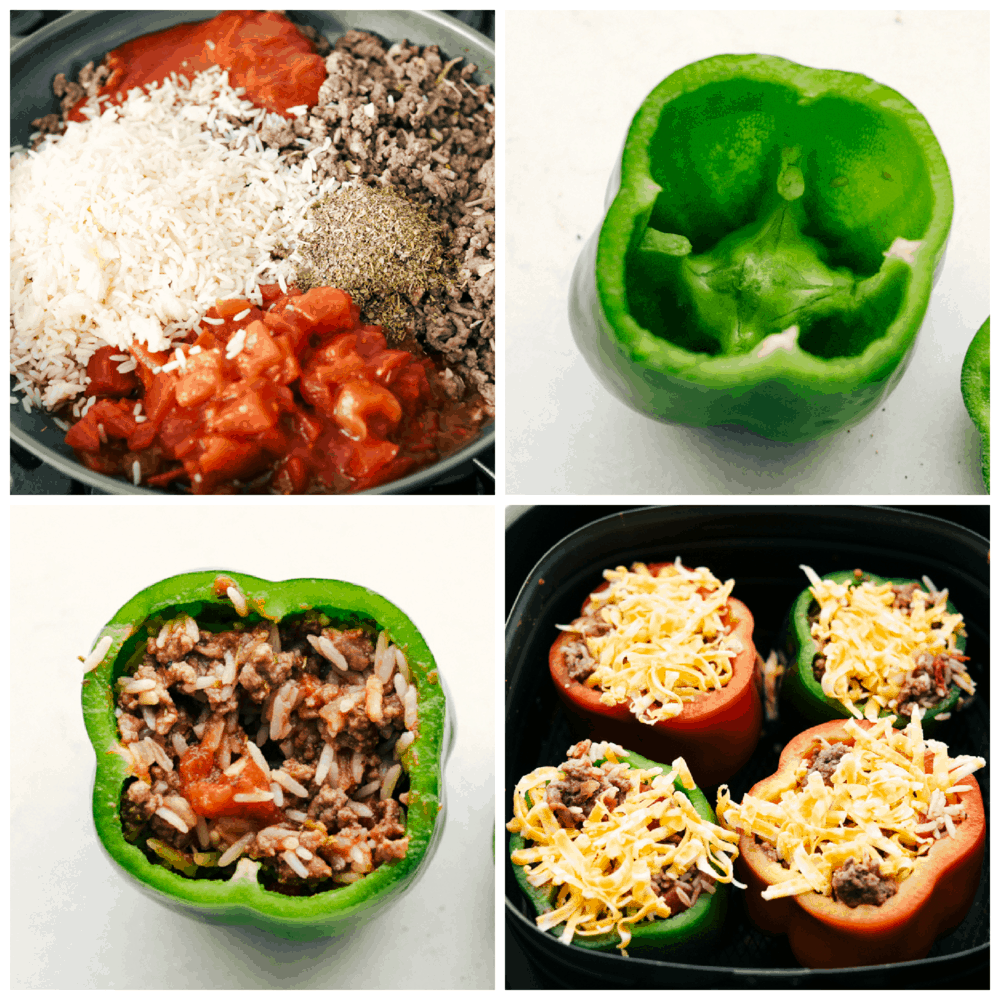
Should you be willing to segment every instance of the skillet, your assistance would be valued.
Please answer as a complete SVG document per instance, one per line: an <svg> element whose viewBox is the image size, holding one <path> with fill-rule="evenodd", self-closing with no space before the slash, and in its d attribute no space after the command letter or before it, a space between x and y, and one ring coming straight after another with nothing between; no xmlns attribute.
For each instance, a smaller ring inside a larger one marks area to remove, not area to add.
<svg viewBox="0 0 1000 1000"><path fill-rule="evenodd" d="M60 18L11 46L11 145L27 145L34 119L60 110L51 88L51 80L61 71L72 79L89 60L99 61L105 53L131 39L182 23L208 19L220 11L74 12ZM438 44L446 57L461 56L477 65L476 81L495 84L495 48L489 39L461 23L439 12L401 11L285 11L291 20L317 28L331 43L351 29L366 30L390 42L405 38L418 45ZM10 439L62 473L108 494L157 495L181 493L139 486L89 470L77 461L72 450L63 442L64 434L44 411L26 412L20 401L10 409ZM369 494L397 494L413 492L444 481L469 460L481 459L494 444L495 432L492 420L474 441L436 463L400 479L362 492Z"/></svg>

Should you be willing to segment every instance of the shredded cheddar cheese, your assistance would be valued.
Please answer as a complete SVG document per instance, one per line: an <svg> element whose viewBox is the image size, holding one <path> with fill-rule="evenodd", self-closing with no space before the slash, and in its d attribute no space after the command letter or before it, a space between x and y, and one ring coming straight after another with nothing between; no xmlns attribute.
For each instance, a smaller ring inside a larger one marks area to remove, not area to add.
<svg viewBox="0 0 1000 1000"><path fill-rule="evenodd" d="M732 855L737 854L738 835L703 819L686 796L675 789L674 780L679 776L684 788L695 788L684 758L677 758L666 775L662 768L638 769L617 761L626 752L612 743L594 744L583 759L589 763L605 759L601 769L608 775L627 776L630 787L622 802L610 811L600 799L578 829L563 828L546 800L545 787L565 776L557 767L540 767L521 779L514 792L514 817L506 828L524 837L528 845L512 854L512 863L523 866L530 885L558 887L553 909L535 919L542 931L566 923L559 940L570 944L575 936L597 936L616 930L620 939L619 947L624 954L632 935L631 926L642 921L671 917L671 909L653 888L652 879L659 872L676 879L694 867L719 882L733 882ZM679 843L667 842L677 834L682 835Z"/></svg>
<svg viewBox="0 0 1000 1000"><path fill-rule="evenodd" d="M922 858L939 838L952 835L965 814L956 793L968 790L960 781L986 764L984 758L968 756L950 758L945 743L923 739L919 708L904 731L894 730L890 718L883 718L867 730L852 719L844 727L855 741L831 774L832 787L803 760L794 773L795 785L782 791L776 803L747 794L739 805L731 801L727 785L719 788L717 812L724 827L755 835L775 847L778 857L789 864L780 881L770 886L761 894L765 900L813 891L831 897L833 873L851 857L857 862L876 862L882 876L902 882L917 870ZM929 772L925 768L925 754L933 756Z"/></svg>
<svg viewBox="0 0 1000 1000"><path fill-rule="evenodd" d="M907 676L915 667L915 658L921 654L949 657L951 680L969 694L975 693L974 684L962 665L955 639L963 632L963 616L947 612L948 590L933 593L916 588L909 608L894 608L895 595L892 583L839 583L819 578L809 566L800 567L812 581L809 590L819 607L819 619L810 626L812 635L826 663L820 683L824 694L844 705L854 717L874 721L882 710L896 710Z"/></svg>
<svg viewBox="0 0 1000 1000"><path fill-rule="evenodd" d="M609 706L629 702L631 712L642 722L650 725L678 716L686 703L709 691L723 688L733 676L732 660L744 647L723 622L734 581L721 582L705 567L687 570L678 558L675 563L664 567L655 577L644 563L635 563L631 571L622 566L603 572L610 587L590 595L590 613L613 626L605 635L584 637L590 654L598 665L584 683L602 691L601 702Z"/></svg>

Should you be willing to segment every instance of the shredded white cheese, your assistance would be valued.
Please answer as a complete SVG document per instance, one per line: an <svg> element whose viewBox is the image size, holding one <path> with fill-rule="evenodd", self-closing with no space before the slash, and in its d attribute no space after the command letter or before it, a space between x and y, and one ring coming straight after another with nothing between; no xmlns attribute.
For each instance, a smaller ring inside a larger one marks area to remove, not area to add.
<svg viewBox="0 0 1000 1000"><path fill-rule="evenodd" d="M626 774L632 785L622 803L610 811L599 801L579 830L562 828L545 798L545 786L566 776L556 767L540 767L521 779L514 792L514 818L506 827L530 843L512 854L512 863L525 866L527 879L534 887L559 886L553 910L535 919L542 931L566 922L559 939L569 944L575 935L594 936L617 930L623 954L631 938L631 926L641 921L670 917L671 909L652 887L652 875L662 872L676 879L693 867L721 882L733 882L732 856L737 854L738 835L701 818L688 798L673 787L677 777L685 788L695 788L684 758L677 758L666 775L661 768L631 769L617 758L625 752L613 744L596 744L589 750L589 761L604 759L603 770L608 774ZM667 839L681 832L681 843L668 843Z"/></svg>
<svg viewBox="0 0 1000 1000"><path fill-rule="evenodd" d="M948 590L932 594L917 587L912 596L910 608L893 608L895 597L892 583L876 584L870 581L841 583L819 578L809 566L800 566L811 581L810 592L820 607L819 620L810 627L813 638L826 662L821 684L824 695L839 701L857 718L875 719L883 709L895 710L908 673L915 669L914 657L924 653L950 657L951 679L971 695L976 688L962 665L962 656L955 641L963 632L963 615L947 612Z"/></svg>
<svg viewBox="0 0 1000 1000"><path fill-rule="evenodd" d="M719 788L717 812L723 826L757 836L775 846L779 858L789 863L780 880L761 893L765 900L815 891L831 897L833 873L851 857L857 862L877 862L881 875L901 882L911 875L938 838L952 835L966 814L957 794L969 788L960 784L961 779L986 764L982 757L962 756L950 758L945 743L923 739L919 707L905 731L894 730L888 716L866 728L851 718L844 725L853 742L831 775L832 787L816 772L808 773L808 760L803 760L794 773L795 786L781 791L777 802L746 794L739 806L731 801L727 785Z"/></svg>
<svg viewBox="0 0 1000 1000"><path fill-rule="evenodd" d="M679 557L674 564L663 567L656 577L643 562L634 564L631 571L622 566L603 573L610 586L589 596L588 612L613 626L605 635L585 637L588 649L598 666L583 683L602 691L601 702L610 706L627 702L638 720L649 725L678 716L686 703L709 691L723 688L733 677L732 661L744 647L724 622L734 579L722 584L707 568L685 569Z"/></svg>

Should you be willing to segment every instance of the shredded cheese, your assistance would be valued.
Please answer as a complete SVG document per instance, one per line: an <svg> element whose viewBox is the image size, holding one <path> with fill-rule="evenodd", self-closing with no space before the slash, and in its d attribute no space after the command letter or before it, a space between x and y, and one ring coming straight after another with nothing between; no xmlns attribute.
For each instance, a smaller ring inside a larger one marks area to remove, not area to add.
<svg viewBox="0 0 1000 1000"><path fill-rule="evenodd" d="M963 616L947 612L948 590L932 594L919 588L913 591L910 608L894 608L895 593L890 582L878 585L871 582L839 583L819 578L809 566L801 567L812 582L809 590L819 607L819 619L811 625L811 633L826 663L820 683L825 696L838 700L857 718L876 719L882 710L896 710L907 675L915 669L915 658L921 654L948 657L952 680L968 693L974 693L975 685L963 666L955 639L963 633Z"/></svg>
<svg viewBox="0 0 1000 1000"><path fill-rule="evenodd" d="M685 569L679 557L674 564L663 567L655 577L644 563L635 563L630 572L623 566L603 572L610 587L590 595L589 612L613 626L605 635L584 637L596 667L584 684L602 690L601 702L609 706L629 702L631 711L639 721L650 725L678 716L686 703L709 691L723 688L733 677L732 661L744 646L723 622L734 579L722 584L707 568Z"/></svg>
<svg viewBox="0 0 1000 1000"><path fill-rule="evenodd" d="M732 856L736 855L739 836L701 818L687 797L675 789L674 780L679 777L684 788L695 788L684 758L677 758L666 775L662 768L632 769L617 759L626 752L612 743L593 744L584 760L601 761L604 774L627 777L631 786L623 801L611 811L599 800L578 830L562 827L546 800L545 786L566 776L557 767L539 767L521 779L514 791L514 817L506 828L528 840L528 846L513 853L512 863L523 866L530 885L559 887L553 910L535 919L542 931L566 923L559 940L570 944L575 936L595 936L617 930L623 954L631 939L631 926L642 921L669 918L672 910L652 887L653 876L661 872L676 879L694 867L719 882L733 882ZM678 833L683 835L678 844L667 840Z"/></svg>
<svg viewBox="0 0 1000 1000"><path fill-rule="evenodd" d="M844 725L854 742L831 774L832 786L826 784L818 771L809 772L809 759L804 759L794 772L796 785L781 792L778 802L747 795L738 806L731 801L727 785L719 788L717 812L725 828L755 835L775 847L778 857L789 864L781 879L761 893L765 900L813 891L831 897L833 873L851 857L857 862L877 862L881 875L900 882L911 876L937 839L952 835L965 814L956 793L967 790L960 779L985 765L984 758L967 756L950 758L945 743L923 739L919 707L905 731L894 730L890 718L882 718L867 730L851 718Z"/></svg>

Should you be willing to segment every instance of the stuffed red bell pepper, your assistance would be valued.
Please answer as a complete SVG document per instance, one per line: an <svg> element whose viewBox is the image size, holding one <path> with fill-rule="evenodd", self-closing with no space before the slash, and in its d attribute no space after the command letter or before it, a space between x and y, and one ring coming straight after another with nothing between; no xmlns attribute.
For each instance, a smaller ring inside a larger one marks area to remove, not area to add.
<svg viewBox="0 0 1000 1000"><path fill-rule="evenodd" d="M986 765L982 757L949 757L947 745L923 737L918 707L905 731L893 729L890 719L833 721L805 730L784 747L776 773L753 786L739 806L731 801L727 786L720 787L717 812L724 827L741 831L738 872L747 884L746 900L751 919L766 932L787 934L793 954L807 968L839 968L916 960L926 955L937 937L959 925L971 907L979 884L985 844L983 797L971 772Z"/></svg>
<svg viewBox="0 0 1000 1000"><path fill-rule="evenodd" d="M566 626L550 650L549 671L562 702L588 738L616 742L657 761L684 756L698 784L710 785L729 778L750 758L760 734L763 713L753 677L756 652L753 643L753 618L748 608L730 595L735 581L720 582L707 568L688 569L677 559L675 563L642 564L605 571L605 581L584 601L581 617Z"/></svg>

